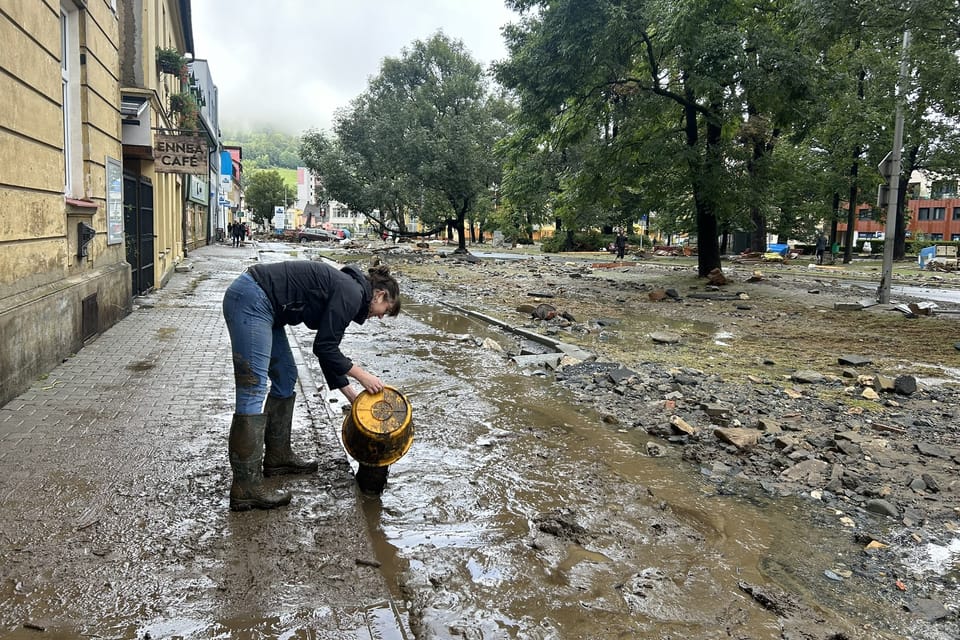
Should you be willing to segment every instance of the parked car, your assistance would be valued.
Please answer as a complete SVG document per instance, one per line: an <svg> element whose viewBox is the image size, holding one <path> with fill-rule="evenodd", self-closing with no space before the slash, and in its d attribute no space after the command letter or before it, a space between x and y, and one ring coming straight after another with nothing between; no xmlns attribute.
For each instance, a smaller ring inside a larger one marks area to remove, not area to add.
<svg viewBox="0 0 960 640"><path fill-rule="evenodd" d="M296 240L301 243L305 243L313 241L329 241L335 239L335 236L330 232L324 229L318 228L306 228L297 232Z"/></svg>

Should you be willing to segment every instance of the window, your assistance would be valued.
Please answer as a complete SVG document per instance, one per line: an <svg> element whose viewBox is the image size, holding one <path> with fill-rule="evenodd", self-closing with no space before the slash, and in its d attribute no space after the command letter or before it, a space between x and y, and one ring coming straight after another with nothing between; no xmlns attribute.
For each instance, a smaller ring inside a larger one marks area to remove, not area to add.
<svg viewBox="0 0 960 640"><path fill-rule="evenodd" d="M930 236L930 240L935 241L942 241L943 239L943 234L941 233L931 233Z"/></svg>
<svg viewBox="0 0 960 640"><path fill-rule="evenodd" d="M922 207L918 209L918 220L930 220L930 209L926 207Z"/></svg>
<svg viewBox="0 0 960 640"><path fill-rule="evenodd" d="M960 234L951 234L951 241L960 241Z"/></svg>
<svg viewBox="0 0 960 640"><path fill-rule="evenodd" d="M874 211L868 208L858 209L858 219L863 220L874 220Z"/></svg>
<svg viewBox="0 0 960 640"><path fill-rule="evenodd" d="M960 220L960 207L954 207L953 210L952 219L955 220Z"/></svg>
<svg viewBox="0 0 960 640"><path fill-rule="evenodd" d="M945 220L945 207L935 207L933 210L932 220Z"/></svg>
<svg viewBox="0 0 960 640"><path fill-rule="evenodd" d="M69 2L64 2L61 6L60 24L62 109L64 140L63 145L65 192L67 196L83 197L82 162L82 142L80 122L80 71L79 20L80 14L77 6Z"/></svg>

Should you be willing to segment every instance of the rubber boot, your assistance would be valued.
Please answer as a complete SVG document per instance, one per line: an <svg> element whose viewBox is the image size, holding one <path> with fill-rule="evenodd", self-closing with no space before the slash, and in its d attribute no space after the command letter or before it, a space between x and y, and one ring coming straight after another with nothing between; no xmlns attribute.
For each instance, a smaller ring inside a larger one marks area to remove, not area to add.
<svg viewBox="0 0 960 640"><path fill-rule="evenodd" d="M288 398L282 399L268 396L265 405L265 411L267 419L265 434L265 451L263 463L263 475L272 476L288 474L305 474L317 472L318 464L315 460L302 460L292 452L290 440L296 393Z"/></svg>
<svg viewBox="0 0 960 640"><path fill-rule="evenodd" d="M241 511L252 509L269 509L286 505L291 501L291 494L286 491L270 490L263 486L262 481L263 444L266 419L265 414L234 414L229 439L229 456L233 477L233 481L230 492L230 510Z"/></svg>
<svg viewBox="0 0 960 640"><path fill-rule="evenodd" d="M367 495L374 495L379 496L383 491L387 483L389 471L389 466L376 467L361 463L355 477L361 492Z"/></svg>

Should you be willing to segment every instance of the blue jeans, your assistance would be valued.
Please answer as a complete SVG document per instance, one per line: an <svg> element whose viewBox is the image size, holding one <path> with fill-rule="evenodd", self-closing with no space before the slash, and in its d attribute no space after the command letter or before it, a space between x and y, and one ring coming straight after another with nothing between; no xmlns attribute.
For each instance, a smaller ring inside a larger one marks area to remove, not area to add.
<svg viewBox="0 0 960 640"><path fill-rule="evenodd" d="M283 326L274 327L274 315L272 306L266 294L249 274L243 273L228 287L223 300L223 313L231 340L236 390L236 414L261 414L267 393L267 380L270 380L270 395L279 398L287 398L293 395L297 378L297 368Z"/></svg>

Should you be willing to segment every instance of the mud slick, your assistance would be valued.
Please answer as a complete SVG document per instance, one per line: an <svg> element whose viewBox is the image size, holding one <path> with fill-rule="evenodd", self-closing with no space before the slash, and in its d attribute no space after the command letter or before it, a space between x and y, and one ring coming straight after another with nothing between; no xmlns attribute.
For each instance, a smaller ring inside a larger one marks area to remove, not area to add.
<svg viewBox="0 0 960 640"><path fill-rule="evenodd" d="M739 581L740 591L779 617L783 638L956 638L960 630L960 375L960 353L952 343L960 331L954 303L938 302L939 313L917 318L899 312L894 306L915 300L895 292L895 305L859 305L859 311L844 311L843 303L870 296L875 265L851 265L842 273L821 274L806 266L756 268L724 265L726 284L718 287L696 277L695 267L667 260L596 266L581 257L532 256L461 260L447 250L390 249L379 257L401 274L404 293L423 303L446 303L497 319L514 330L505 347L485 342L522 374L557 384L613 431L641 436L642 455L681 465L711 491L759 505L794 505L797 521L821 533L822 553L836 561L809 569L825 591L858 592L846 601L813 591L791 592L790 568L767 566L763 576L784 588ZM900 279L899 284L941 288L960 284L924 273ZM831 619L850 623L816 629L810 607L836 607ZM547 518L539 528L560 537L576 535L572 522ZM532 358L556 352L550 342L568 344L593 355L583 359L566 356ZM904 627L869 619L871 608L885 610ZM530 312L548 303L555 314ZM851 600L872 603L859 609Z"/></svg>

